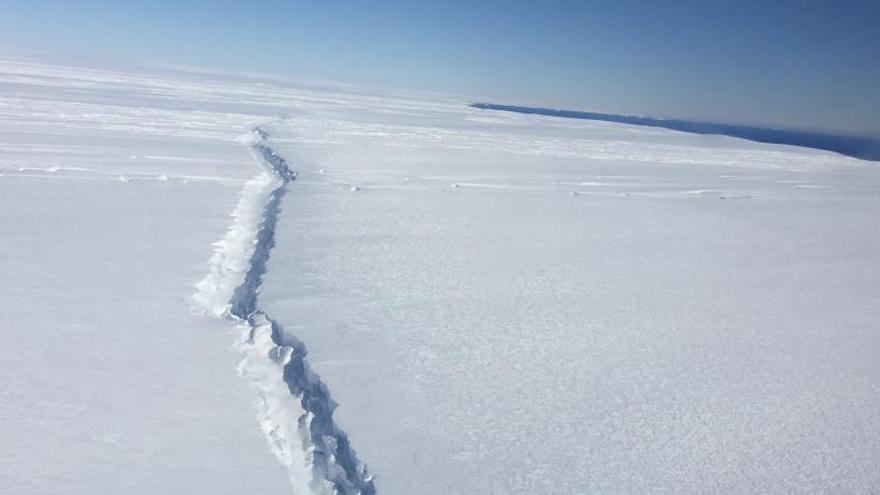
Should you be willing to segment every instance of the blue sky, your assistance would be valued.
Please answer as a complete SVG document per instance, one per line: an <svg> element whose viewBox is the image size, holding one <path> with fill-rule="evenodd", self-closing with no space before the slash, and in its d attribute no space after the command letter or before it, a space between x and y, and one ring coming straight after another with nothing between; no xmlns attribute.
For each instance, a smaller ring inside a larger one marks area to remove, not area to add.
<svg viewBox="0 0 880 495"><path fill-rule="evenodd" d="M880 133L880 1L754 1L586 1L444 1L426 0L320 1L274 0L236 1L82 1L0 0L0 45L8 50L39 50L74 59L134 64L185 64L333 80L369 86L444 91L509 104L550 106L597 111Z"/></svg>

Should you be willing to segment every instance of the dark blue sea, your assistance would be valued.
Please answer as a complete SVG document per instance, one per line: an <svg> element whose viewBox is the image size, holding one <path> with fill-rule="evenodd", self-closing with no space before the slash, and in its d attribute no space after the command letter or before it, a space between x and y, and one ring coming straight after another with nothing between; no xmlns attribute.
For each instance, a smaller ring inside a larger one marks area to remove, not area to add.
<svg viewBox="0 0 880 495"><path fill-rule="evenodd" d="M590 112L514 106L488 103L473 103L472 107L484 109L569 118L604 121L663 128L699 134L713 134L730 136L758 142L791 145L826 150L865 160L880 161L880 138L875 137L764 127L683 120L620 115Z"/></svg>

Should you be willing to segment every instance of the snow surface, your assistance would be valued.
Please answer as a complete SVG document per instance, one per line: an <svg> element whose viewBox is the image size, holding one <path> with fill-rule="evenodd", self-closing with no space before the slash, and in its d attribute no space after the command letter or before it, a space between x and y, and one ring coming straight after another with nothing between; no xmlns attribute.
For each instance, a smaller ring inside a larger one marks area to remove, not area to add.
<svg viewBox="0 0 880 495"><path fill-rule="evenodd" d="M152 74L77 68L0 58L0 315L7 323L0 342L7 351L0 367L0 493L284 493L413 493L868 492L880 488L880 334L880 241L876 217L880 201L877 165L825 152L624 125L487 111L444 97L366 94L347 88L324 89L260 77L183 71Z"/></svg>
<svg viewBox="0 0 880 495"><path fill-rule="evenodd" d="M206 274L212 242L223 236L243 182L258 171L246 148L234 140L265 117L188 109L197 105L183 91L146 105L142 95L163 83L133 76L4 60L0 66L0 317L5 323L0 342L4 350L0 372L0 494L288 493L289 483L255 424L255 395L234 370L239 358L230 346L239 337L228 325L191 311L192 285Z"/></svg>
<svg viewBox="0 0 880 495"><path fill-rule="evenodd" d="M264 307L309 346L311 361L341 406L335 416L376 478L379 493L669 493L866 492L880 487L880 333L880 241L876 212L880 210L878 165L811 150L613 124L462 109L381 104L355 104L271 125L274 148L295 164L300 176L284 202L262 295Z"/></svg>

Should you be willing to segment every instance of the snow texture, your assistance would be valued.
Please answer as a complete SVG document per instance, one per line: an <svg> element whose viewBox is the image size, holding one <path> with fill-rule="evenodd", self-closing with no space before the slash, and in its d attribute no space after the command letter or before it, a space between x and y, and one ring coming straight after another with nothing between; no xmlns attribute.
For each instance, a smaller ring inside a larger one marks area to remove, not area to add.
<svg viewBox="0 0 880 495"><path fill-rule="evenodd" d="M880 238L875 227L880 198L877 164L820 151L642 127L407 102L363 101L271 124L274 149L298 163L297 193L286 198L275 236L277 244L262 287L261 304L309 345L311 362L341 405L336 415L385 494L508 493L864 493L880 486L880 410L877 321L880 316Z"/></svg>
<svg viewBox="0 0 880 495"><path fill-rule="evenodd" d="M274 114L248 114L231 105L222 110L194 100L217 94L207 85L199 96L188 94L197 83L143 75L56 66L31 61L0 59L0 317L5 322L0 341L5 353L0 365L0 494L154 494L158 493L273 494L290 492L290 483L255 425L255 394L235 373L236 356L230 345L237 338L225 323L191 312L192 284L203 276L212 241L222 237L243 182L254 172L253 160L235 138Z"/></svg>

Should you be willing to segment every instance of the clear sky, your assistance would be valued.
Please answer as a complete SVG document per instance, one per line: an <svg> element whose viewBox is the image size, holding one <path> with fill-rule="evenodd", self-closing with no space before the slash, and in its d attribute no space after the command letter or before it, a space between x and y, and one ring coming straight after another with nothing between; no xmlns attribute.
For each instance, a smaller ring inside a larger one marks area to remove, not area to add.
<svg viewBox="0 0 880 495"><path fill-rule="evenodd" d="M125 0L0 0L0 48L45 51L59 56L144 64L185 64L324 79L370 86L442 91L496 102L610 112L880 133L880 0L740 0L598 1L314 0L157 0L151 1Z"/></svg>

